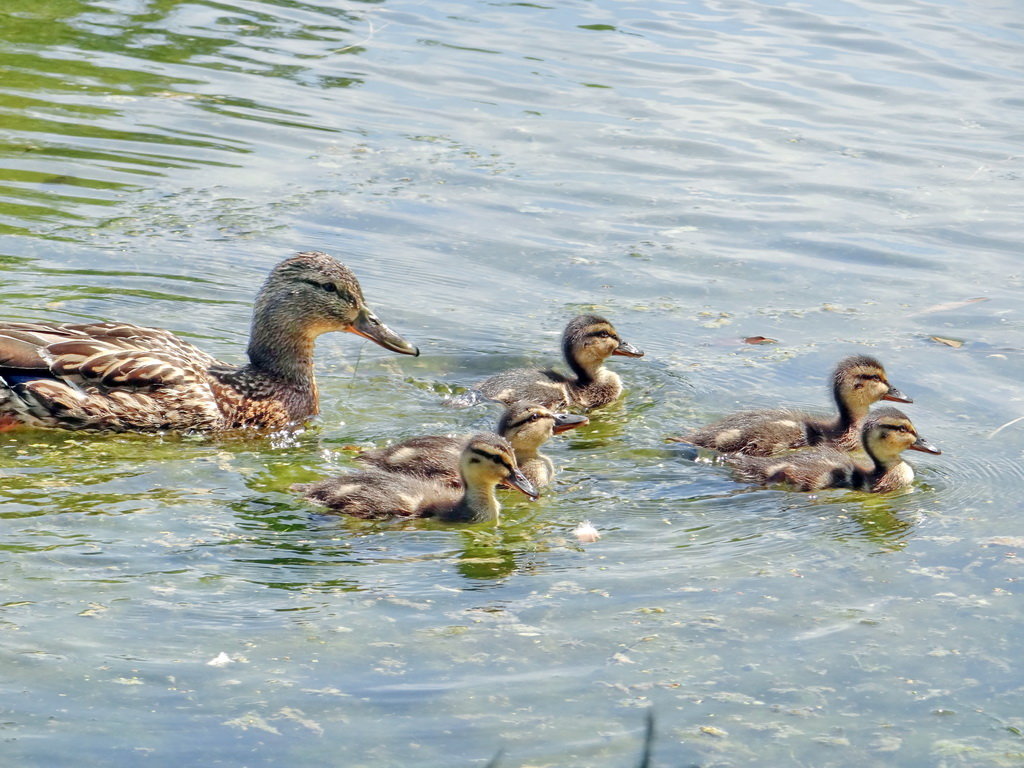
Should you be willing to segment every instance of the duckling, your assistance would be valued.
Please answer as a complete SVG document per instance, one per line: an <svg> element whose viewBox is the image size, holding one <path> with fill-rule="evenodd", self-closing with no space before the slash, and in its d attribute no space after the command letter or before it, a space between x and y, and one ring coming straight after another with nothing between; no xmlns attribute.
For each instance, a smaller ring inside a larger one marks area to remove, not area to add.
<svg viewBox="0 0 1024 768"><path fill-rule="evenodd" d="M349 269L323 252L303 252L275 265L255 300L247 365L239 367L221 362L168 331L120 323L59 324L39 322L0 322L0 427L27 426L90 430L149 432L163 430L222 431L243 428L276 430L300 425L318 412L318 393L313 373L313 343L322 332L349 331L400 354L418 355L418 349L382 323L366 305L358 280Z"/></svg>
<svg viewBox="0 0 1024 768"><path fill-rule="evenodd" d="M632 345L622 340L610 322L596 315L581 315L570 321L564 332L562 342L563 355L573 375L566 376L552 370L514 369L493 376L475 385L470 392L452 399L451 403L456 406L473 405L487 398L509 404L519 401L532 402L556 411L571 407L588 410L609 404L621 396L622 386L620 376L603 366L609 356L643 357L644 353Z"/></svg>
<svg viewBox="0 0 1024 768"><path fill-rule="evenodd" d="M446 522L478 522L497 521L501 509L494 490L499 483L505 483L532 498L537 498L537 491L517 467L515 455L510 444L498 435L482 433L471 437L462 450L459 459L459 470L463 487L455 488L438 481L378 470L358 472L314 483L294 485L292 489L302 493L307 500L327 507L332 511L369 519L393 516L418 517L435 517Z"/></svg>
<svg viewBox="0 0 1024 768"><path fill-rule="evenodd" d="M909 403L913 401L889 383L883 365L874 358L864 355L846 357L838 363L833 375L833 394L839 413L834 419L824 420L801 412L785 410L768 410L736 413L681 438L669 438L676 442L686 442L728 453L740 453L756 456L768 456L787 449L828 444L842 451L850 451L859 449L861 428L871 404L881 400Z"/></svg>
<svg viewBox="0 0 1024 768"><path fill-rule="evenodd" d="M918 435L911 421L897 408L886 407L875 410L864 422L862 429L862 446L868 460L862 463L830 444L776 457L756 457L738 454L726 457L724 462L734 467L743 479L762 484L784 483L804 492L831 488L848 488L872 492L886 492L908 487L914 479L914 469L900 457L903 450L914 450L940 455L940 450Z"/></svg>
<svg viewBox="0 0 1024 768"><path fill-rule="evenodd" d="M590 422L586 416L553 412L545 407L529 403L515 403L506 410L497 426L496 432L507 440L512 447L520 470L527 479L537 487L548 486L554 475L554 464L539 449L552 435L564 432ZM439 482L458 488L462 486L459 471L459 456L470 438L432 435L415 437L382 449L365 452L356 457L356 461L387 471Z"/></svg>

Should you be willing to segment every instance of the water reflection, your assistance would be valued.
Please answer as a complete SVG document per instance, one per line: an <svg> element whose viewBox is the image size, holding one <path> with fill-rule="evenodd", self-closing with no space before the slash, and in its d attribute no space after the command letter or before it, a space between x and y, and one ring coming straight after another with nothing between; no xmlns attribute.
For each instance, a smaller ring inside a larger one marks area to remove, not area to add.
<svg viewBox="0 0 1024 768"><path fill-rule="evenodd" d="M150 5L134 12L70 0L41 0L14 13L0 12L0 50L6 73L0 87L0 108L6 131L0 142L0 159L6 160L0 174L0 234L37 235L58 225L86 226L100 221L126 194L139 191L175 169L240 167L231 155L252 153L256 137L219 129L222 121L252 122L303 131L336 132L309 110L289 108L287 100L251 96L260 91L258 81L270 79L317 90L347 88L362 81L335 63L330 74L316 71L322 59L361 53L352 28L360 23L359 16L343 9L311 3L271 2L226 13L222 5L200 1Z"/></svg>

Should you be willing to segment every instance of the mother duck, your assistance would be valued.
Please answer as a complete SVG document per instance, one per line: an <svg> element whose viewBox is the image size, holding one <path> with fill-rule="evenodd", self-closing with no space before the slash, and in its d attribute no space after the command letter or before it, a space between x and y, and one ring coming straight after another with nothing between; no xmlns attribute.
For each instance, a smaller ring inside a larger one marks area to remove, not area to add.
<svg viewBox="0 0 1024 768"><path fill-rule="evenodd" d="M378 320L365 303L359 283L350 270L323 252L302 252L276 265L268 276L255 301L246 366L225 364L166 330L116 323L61 324L38 322L0 322L0 427L26 426L109 431L225 431L245 428L275 430L297 427L318 412L318 392L313 373L314 340L324 332L345 331L361 335L394 352L418 356L418 350Z"/></svg>

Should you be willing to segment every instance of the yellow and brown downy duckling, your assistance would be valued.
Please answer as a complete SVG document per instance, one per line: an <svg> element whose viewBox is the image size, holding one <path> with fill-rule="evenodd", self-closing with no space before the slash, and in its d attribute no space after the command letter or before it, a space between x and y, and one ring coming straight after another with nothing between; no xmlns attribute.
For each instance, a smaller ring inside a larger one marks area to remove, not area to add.
<svg viewBox="0 0 1024 768"><path fill-rule="evenodd" d="M872 404L880 400L912 403L911 399L889 384L883 365L873 357L857 355L840 360L833 374L832 389L838 412L836 418L824 420L798 411L780 410L767 410L736 413L680 438L670 438L676 442L685 442L727 453L739 453L756 456L768 456L787 449L828 444L844 451L858 450L861 440L861 428Z"/></svg>
<svg viewBox="0 0 1024 768"><path fill-rule="evenodd" d="M553 412L545 407L530 403L517 403L507 408L497 426L496 432L507 440L514 450L519 470L536 487L548 486L554 475L554 465L548 457L540 452L541 446L554 434L558 434L588 423L587 416ZM460 487L459 456L471 438L432 435L416 437L384 448L363 453L356 457L357 461L385 471L403 474Z"/></svg>
<svg viewBox="0 0 1024 768"><path fill-rule="evenodd" d="M223 363L166 330L116 323L59 324L28 322L0 322L0 425L119 431L278 429L297 427L318 412L318 394L313 372L313 343L322 332L347 331L364 337L395 353L418 355L418 350L378 320L366 304L359 284L351 270L322 252L304 252L275 265L255 300L247 365L240 367Z"/></svg>
<svg viewBox="0 0 1024 768"><path fill-rule="evenodd" d="M565 329L562 340L563 356L573 375L567 376L552 370L515 369L497 374L475 385L470 392L452 399L452 404L457 406L472 405L488 399L510 404L519 401L536 403L553 410L572 408L587 410L610 404L622 394L621 378L603 365L610 356L643 357L643 352L620 338L613 325L604 318L594 315L581 315L570 321Z"/></svg>
<svg viewBox="0 0 1024 768"><path fill-rule="evenodd" d="M725 463L733 467L743 479L762 484L786 484L797 490L812 491L830 488L846 488L874 492L894 491L909 486L914 478L913 468L900 457L905 449L940 455L940 450L918 435L911 421L898 408L886 407L875 410L865 421L862 428L862 448L867 457L866 461L857 460L850 454L827 445L774 457L761 457L734 455L725 458Z"/></svg>
<svg viewBox="0 0 1024 768"><path fill-rule="evenodd" d="M445 483L397 473L374 470L353 473L314 483L293 486L293 490L301 492L308 501L328 507L330 511L367 519L391 517L432 517L449 522L480 522L497 521L501 509L494 490L498 484L506 484L535 499L538 492L517 467L515 455L509 443L499 435L482 433L470 438L460 453L459 465L462 487L454 488Z"/></svg>

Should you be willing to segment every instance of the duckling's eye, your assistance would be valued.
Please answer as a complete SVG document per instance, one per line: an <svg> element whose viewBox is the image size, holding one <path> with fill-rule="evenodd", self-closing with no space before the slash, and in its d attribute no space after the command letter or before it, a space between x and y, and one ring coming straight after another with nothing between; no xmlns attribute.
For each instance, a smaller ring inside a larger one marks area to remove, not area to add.
<svg viewBox="0 0 1024 768"><path fill-rule="evenodd" d="M319 287L323 290L328 293L338 293L338 287L332 283L326 282L320 284Z"/></svg>
<svg viewBox="0 0 1024 768"><path fill-rule="evenodd" d="M528 421L531 422L535 422L541 418L540 414L534 413L528 417Z"/></svg>

